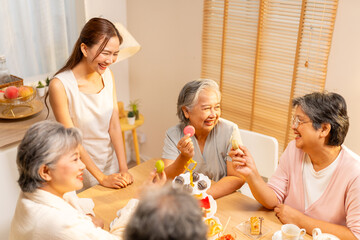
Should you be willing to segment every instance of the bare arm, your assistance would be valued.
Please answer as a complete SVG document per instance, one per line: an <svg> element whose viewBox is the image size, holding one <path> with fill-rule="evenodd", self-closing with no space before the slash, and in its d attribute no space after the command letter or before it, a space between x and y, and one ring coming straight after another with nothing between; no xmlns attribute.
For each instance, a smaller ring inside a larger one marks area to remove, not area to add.
<svg viewBox="0 0 360 240"><path fill-rule="evenodd" d="M240 150L242 150L244 154L243 154L238 150L231 150L228 155L232 158L233 162L234 169L244 177L248 183L252 193L256 200L260 203L265 207L269 209L274 209L279 203L277 197L275 193L264 181L258 172L254 161L250 153L246 147L240 146Z"/></svg>
<svg viewBox="0 0 360 240"><path fill-rule="evenodd" d="M241 187L245 182L245 178L238 173L234 168L232 162L227 161L227 175L211 186L211 187L207 192L207 194L212 195L214 199L216 199L229 194L235 191Z"/></svg>
<svg viewBox="0 0 360 240"><path fill-rule="evenodd" d="M312 234L312 230L315 228L320 228L323 232L332 234L336 236L341 239L357 239L348 227L339 225L312 218L289 206L284 204L279 204L274 210L276 214L280 221L284 224L291 223L295 224L301 228L306 229L307 233Z"/></svg>
<svg viewBox="0 0 360 240"><path fill-rule="evenodd" d="M133 182L133 178L131 174L128 172L128 168L125 153L124 144L124 140L122 137L121 128L119 119L119 115L117 101L115 84L114 77L113 78L113 105L114 107L111 119L110 118L109 133L110 137L113 144L116 155L118 160L120 172L126 181L127 184L131 184Z"/></svg>
<svg viewBox="0 0 360 240"><path fill-rule="evenodd" d="M173 160L167 159L163 159L165 166L165 172L168 178L171 179L184 172L186 163L194 156L194 149L192 141L189 135L186 135L182 138L181 138L177 145L177 147L180 151L181 152L175 161Z"/></svg>
<svg viewBox="0 0 360 240"><path fill-rule="evenodd" d="M68 102L66 93L63 85L60 80L55 78L50 82L49 89L49 97L50 103L55 117L58 122L63 124L66 128L75 127L71 119L68 106ZM126 182L118 176L108 176L102 173L100 169L96 165L84 148L80 145L80 156L82 161L86 166L87 170L98 180L100 184L104 186L118 188L126 186Z"/></svg>

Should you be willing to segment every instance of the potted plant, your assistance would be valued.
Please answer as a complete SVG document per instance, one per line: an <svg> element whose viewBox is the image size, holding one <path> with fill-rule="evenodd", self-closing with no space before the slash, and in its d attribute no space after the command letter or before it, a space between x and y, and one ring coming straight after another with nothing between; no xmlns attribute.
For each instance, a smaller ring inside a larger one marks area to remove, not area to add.
<svg viewBox="0 0 360 240"><path fill-rule="evenodd" d="M48 76L45 81L46 87L48 88L50 83L50 79Z"/></svg>
<svg viewBox="0 0 360 240"><path fill-rule="evenodd" d="M140 101L141 100L137 99L133 101L130 101L129 106L128 106L132 111L135 115L136 120L139 120L139 107Z"/></svg>
<svg viewBox="0 0 360 240"><path fill-rule="evenodd" d="M39 97L43 97L45 94L45 85L41 82L43 81L39 81L37 86L36 87L37 93Z"/></svg>
<svg viewBox="0 0 360 240"><path fill-rule="evenodd" d="M135 116L134 112L130 111L129 111L127 115L127 120L129 125L134 125L135 123Z"/></svg>

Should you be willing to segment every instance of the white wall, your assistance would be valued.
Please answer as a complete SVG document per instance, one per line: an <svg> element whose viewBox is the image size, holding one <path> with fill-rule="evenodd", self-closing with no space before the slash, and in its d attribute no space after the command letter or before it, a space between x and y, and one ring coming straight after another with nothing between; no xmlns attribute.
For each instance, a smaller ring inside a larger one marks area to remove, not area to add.
<svg viewBox="0 0 360 240"><path fill-rule="evenodd" d="M147 156L155 158L160 158L162 153L163 141L165 135L166 129L178 123L176 115L176 105L178 93L184 84L189 81L200 77L201 57L202 8L203 1L199 0L154 0L150 1L146 0L129 0L127 4L128 28L130 32L134 35L142 47L141 51L130 59L130 93L131 99L141 99L140 112L144 115L145 119L144 125L139 129L147 135L147 141L142 145L140 150L143 157Z"/></svg>
<svg viewBox="0 0 360 240"><path fill-rule="evenodd" d="M345 143L351 150L360 155L360 143L359 139L360 131L360 29L356 23L360 23L360 0L347 0L345 1L339 1L334 33L328 65L328 70L326 84L326 89L341 94L346 100L348 108L348 114L350 118L350 128Z"/></svg>

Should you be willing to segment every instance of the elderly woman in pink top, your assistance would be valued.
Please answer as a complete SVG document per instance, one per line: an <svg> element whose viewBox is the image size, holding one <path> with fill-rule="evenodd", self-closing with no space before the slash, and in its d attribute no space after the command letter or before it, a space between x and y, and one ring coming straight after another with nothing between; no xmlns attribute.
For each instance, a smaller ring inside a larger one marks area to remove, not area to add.
<svg viewBox="0 0 360 240"><path fill-rule="evenodd" d="M257 170L252 156L245 147L239 146L245 154L241 154L239 150L232 150L229 154L232 159L235 169L245 177L255 198L265 207L274 210L281 223L293 223L306 230L310 234L316 226L324 232L330 233L342 239L360 239L360 158L343 145L349 126L346 104L343 97L335 93L323 93L315 92L293 100L293 105L295 112L293 119L292 128L296 136L295 140L291 141L282 155L277 169L267 184L263 180Z"/></svg>

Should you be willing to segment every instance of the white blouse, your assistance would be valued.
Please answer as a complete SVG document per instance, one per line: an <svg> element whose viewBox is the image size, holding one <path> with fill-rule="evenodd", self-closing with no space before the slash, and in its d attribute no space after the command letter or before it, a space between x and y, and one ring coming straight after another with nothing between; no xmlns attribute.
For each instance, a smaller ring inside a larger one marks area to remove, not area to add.
<svg viewBox="0 0 360 240"><path fill-rule="evenodd" d="M27 193L21 192L17 204L16 210L12 221L9 240L29 240L33 239L40 240L55 240L102 239L122 239L122 234L128 219L120 218L116 220L116 229L112 229L112 234L94 225L90 217L84 214L82 210L77 210L65 200L55 195L43 190L38 189L32 193ZM129 218L132 214L123 215ZM127 210L134 211L135 207ZM67 196L67 199L71 198L71 196Z"/></svg>

